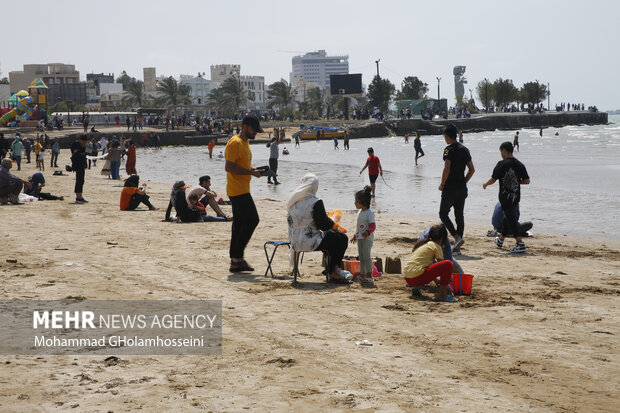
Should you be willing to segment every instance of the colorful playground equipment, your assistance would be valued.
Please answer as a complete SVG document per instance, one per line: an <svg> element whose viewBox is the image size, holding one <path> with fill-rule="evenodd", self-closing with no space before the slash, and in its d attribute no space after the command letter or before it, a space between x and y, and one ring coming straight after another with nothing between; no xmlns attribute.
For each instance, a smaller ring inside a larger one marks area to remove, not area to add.
<svg viewBox="0 0 620 413"><path fill-rule="evenodd" d="M40 78L36 78L28 88L28 91L22 90L18 92L9 98L9 103L12 107L12 109L0 117L0 126L7 126L17 116L24 116L25 119L31 119L38 118L39 116L38 110L35 110L37 106L41 109L41 105L47 105L47 96L48 88Z"/></svg>

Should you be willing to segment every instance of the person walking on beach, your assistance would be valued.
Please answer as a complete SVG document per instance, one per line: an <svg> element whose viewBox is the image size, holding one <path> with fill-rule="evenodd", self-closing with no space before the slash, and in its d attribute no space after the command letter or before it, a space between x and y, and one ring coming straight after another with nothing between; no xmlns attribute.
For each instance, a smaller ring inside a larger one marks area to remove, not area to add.
<svg viewBox="0 0 620 413"><path fill-rule="evenodd" d="M468 195L467 183L471 178L475 171L471 156L469 150L463 145L457 142L457 129L453 124L449 124L444 130L444 138L447 145L443 153L444 167L441 182L438 188L442 192L439 212L439 216L448 231L454 237L454 244L453 249L458 250L463 243L464 225L464 209L465 201ZM448 214L453 207L457 227L455 228ZM464 175L466 166L468 170L467 175Z"/></svg>
<svg viewBox="0 0 620 413"><path fill-rule="evenodd" d="M295 148L300 147L300 139L299 134L296 134L295 137Z"/></svg>
<svg viewBox="0 0 620 413"><path fill-rule="evenodd" d="M344 148L345 150L349 150L350 149L349 144L349 140L350 138L348 130L345 130L344 141Z"/></svg>
<svg viewBox="0 0 620 413"><path fill-rule="evenodd" d="M275 174L273 178L274 179L273 184L278 185L281 183L277 179L277 175L279 152L279 145L283 138L283 134L281 133L278 138L273 138L270 144L270 148L269 167ZM267 184L272 184L271 177L272 176L268 176Z"/></svg>
<svg viewBox="0 0 620 413"><path fill-rule="evenodd" d="M338 142L338 138L336 137L333 138L334 144L334 148L335 150L339 149Z"/></svg>
<svg viewBox="0 0 620 413"><path fill-rule="evenodd" d="M366 150L369 156L364 166L360 172L360 176L368 166L369 174L369 178L371 186L371 190L372 194L371 197L375 198L375 183L379 175L383 176L383 172L381 164L379 158L374 155L374 150L371 146Z"/></svg>
<svg viewBox="0 0 620 413"><path fill-rule="evenodd" d="M85 177L85 172L87 165L87 160L85 150L89 140L86 135L81 135L78 140L74 141L71 146L71 156L72 168L76 175L76 179L74 191L76 195L76 204L82 204L89 203L83 197L83 189Z"/></svg>
<svg viewBox="0 0 620 413"><path fill-rule="evenodd" d="M51 156L50 167L58 167L57 162L60 150L59 138L57 137L56 137L51 149Z"/></svg>
<svg viewBox="0 0 620 413"><path fill-rule="evenodd" d="M243 118L241 132L230 138L225 149L225 170L227 174L226 190L231 202L233 217L229 254L231 259L230 272L255 271L244 259L244 250L259 222L259 216L254 202L250 192L250 182L252 176L259 178L262 172L253 168L251 163L252 157L249 141L255 139L257 133L263 133L259 120L253 115L248 115Z"/></svg>
<svg viewBox="0 0 620 413"><path fill-rule="evenodd" d="M129 147L126 152L126 171L127 175L137 175L136 166L136 149L137 147L133 140L130 140Z"/></svg>
<svg viewBox="0 0 620 413"><path fill-rule="evenodd" d="M414 140L415 158L415 165L418 165L418 159L424 156L425 155L423 150L421 146L420 134L416 132L416 136Z"/></svg>
<svg viewBox="0 0 620 413"><path fill-rule="evenodd" d="M409 143L409 135L406 133L404 136L404 143L407 144Z"/></svg>
<svg viewBox="0 0 620 413"><path fill-rule="evenodd" d="M517 151L519 151L519 132L517 131L514 137L513 142L513 147L516 148Z"/></svg>
<svg viewBox="0 0 620 413"><path fill-rule="evenodd" d="M522 240L522 236L520 226L518 222L518 213L520 198L520 186L530 184L530 178L524 165L513 156L514 146L509 142L505 142L500 145L500 151L502 160L498 162L493 171L492 176L487 182L483 184L483 189L499 180L499 192L498 196L504 216L503 224L500 236L495 238L495 243L498 248L503 248L503 242L508 234L513 234L516 240L516 246L509 252L516 253L525 253L526 249L525 244Z"/></svg>
<svg viewBox="0 0 620 413"><path fill-rule="evenodd" d="M11 145L11 155L15 160L17 164L17 170L20 171L21 169L21 165L22 153L24 146L19 135L20 134L16 134L15 138Z"/></svg>

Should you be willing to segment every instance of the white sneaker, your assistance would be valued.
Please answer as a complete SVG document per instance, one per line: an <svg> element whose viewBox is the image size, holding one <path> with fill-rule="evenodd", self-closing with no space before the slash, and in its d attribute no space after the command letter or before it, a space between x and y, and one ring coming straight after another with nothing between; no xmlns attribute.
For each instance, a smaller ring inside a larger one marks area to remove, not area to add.
<svg viewBox="0 0 620 413"><path fill-rule="evenodd" d="M464 241L462 237L461 236L457 236L455 239L454 244L452 248L454 250L458 250L463 245Z"/></svg>
<svg viewBox="0 0 620 413"><path fill-rule="evenodd" d="M509 251L512 253L525 253L526 251L526 247L524 242L517 242L516 246L512 249Z"/></svg>
<svg viewBox="0 0 620 413"><path fill-rule="evenodd" d="M499 237L495 237L494 241L497 248L502 249L503 247L503 242Z"/></svg>

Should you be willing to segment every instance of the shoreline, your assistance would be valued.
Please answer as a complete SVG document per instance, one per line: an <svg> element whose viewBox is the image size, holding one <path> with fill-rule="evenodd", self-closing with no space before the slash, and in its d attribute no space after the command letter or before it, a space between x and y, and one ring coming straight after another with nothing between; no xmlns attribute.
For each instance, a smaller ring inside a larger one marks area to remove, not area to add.
<svg viewBox="0 0 620 413"><path fill-rule="evenodd" d="M286 203L266 197L256 200L261 221L246 251L248 262L256 267L254 274L228 274L229 223L172 224L162 221L171 185L149 181L147 192L158 211L118 211L121 181L110 181L96 170L87 171L84 195L91 203L73 206L71 195L63 201L41 201L19 206L0 206L6 223L2 230L7 259L17 259L17 263L0 262L3 298L62 299L70 296L93 299L223 299L223 347L221 356L124 356L114 365L105 364L105 356L2 356L0 407L12 411L66 409L119 411L136 409L192 411L213 410L325 410L446 411L458 400L459 408L470 411L579 410L615 411L618 349L615 338L620 332L620 318L616 304L620 289L620 243L608 240L604 247L581 237L561 237L538 233L528 244L528 254L518 257L496 249L484 228L474 225L458 259L466 272L474 275L473 295L460 297L457 304L431 302L432 288L423 291L424 298L412 300L400 274L385 274L377 280L377 289L325 284L319 254L307 254L301 268L301 284L292 286L286 253L279 250L274 261L275 279L263 276L266 265L263 244L267 240L287 240ZM411 239L435 220L378 212L373 256L407 258L411 249ZM46 168L47 191L65 196L73 191L74 175L54 176ZM355 224L355 212L345 212L341 223L346 229ZM24 177L35 172L34 164L25 164L18 176ZM371 347L355 346L355 341L367 339L373 343ZM213 189L223 195L223 182ZM346 254L358 255L354 245ZM66 150L59 162L68 160Z"/></svg>

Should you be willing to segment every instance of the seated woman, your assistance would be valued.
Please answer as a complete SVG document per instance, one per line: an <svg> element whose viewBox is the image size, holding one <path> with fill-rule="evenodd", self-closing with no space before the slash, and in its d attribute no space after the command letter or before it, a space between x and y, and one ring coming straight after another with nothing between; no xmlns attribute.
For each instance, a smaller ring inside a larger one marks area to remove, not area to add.
<svg viewBox="0 0 620 413"><path fill-rule="evenodd" d="M289 238L293 250L297 252L322 251L330 257L326 270L330 280L345 283L351 283L352 274L339 268L348 245L348 237L343 233L334 229L334 223L327 215L322 201L316 197L319 183L317 177L312 174L307 174L301 180L299 185L293 192L288 201L288 214L287 218Z"/></svg>
<svg viewBox="0 0 620 413"><path fill-rule="evenodd" d="M139 175L132 175L126 179L121 192L120 201L120 209L124 211L127 210L134 210L142 203L146 205L151 210L158 210L149 202L149 196L146 195L144 187L139 187Z"/></svg>
<svg viewBox="0 0 620 413"><path fill-rule="evenodd" d="M202 218L200 213L189 208L186 198L185 189L189 188L189 185L185 185L184 181L177 181L173 186L171 193L170 200L166 213L165 220L170 221L170 214L173 207L176 211L176 222L201 222Z"/></svg>
<svg viewBox="0 0 620 413"><path fill-rule="evenodd" d="M439 277L439 291L435 298L438 301L456 302L457 300L449 293L449 285L452 280L453 264L450 260L444 260L444 256L442 246L447 237L447 231L444 224L432 226L428 234L423 240L419 241L415 244L413 252L404 268L403 274L408 285L413 286L419 286L427 284Z"/></svg>
<svg viewBox="0 0 620 413"><path fill-rule="evenodd" d="M211 216L207 215L205 206L200 202L196 193L194 193L189 195L187 199L188 203L188 207L193 211L199 212L201 216L203 222L224 222L232 220L232 218L227 218L226 216L216 217Z"/></svg>
<svg viewBox="0 0 620 413"><path fill-rule="evenodd" d="M42 200L64 200L64 196L55 196L49 193L40 192L45 185L45 179L42 173L39 172L34 174L28 179L31 185L30 189L25 188L24 193L31 196L37 197Z"/></svg>

